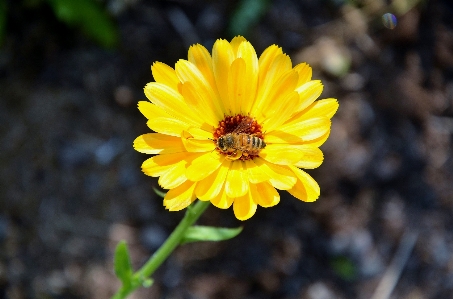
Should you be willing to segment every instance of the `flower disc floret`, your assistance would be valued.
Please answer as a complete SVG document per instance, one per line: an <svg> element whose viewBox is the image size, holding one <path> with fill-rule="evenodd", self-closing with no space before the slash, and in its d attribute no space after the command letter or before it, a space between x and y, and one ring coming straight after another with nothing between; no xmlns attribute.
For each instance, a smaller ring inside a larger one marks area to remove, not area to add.
<svg viewBox="0 0 453 299"><path fill-rule="evenodd" d="M214 131L213 137L214 135L215 140L224 135L228 133L232 133L246 116L240 114L235 116L226 116L223 120L219 122L218 127ZM257 123L254 119L251 125L244 133L259 136L257 137L263 138L262 126Z"/></svg>

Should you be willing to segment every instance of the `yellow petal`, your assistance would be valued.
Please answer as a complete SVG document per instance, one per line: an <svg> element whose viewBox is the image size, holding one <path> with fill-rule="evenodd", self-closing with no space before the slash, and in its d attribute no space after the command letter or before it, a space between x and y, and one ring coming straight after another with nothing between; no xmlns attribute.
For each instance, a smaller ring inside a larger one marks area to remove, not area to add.
<svg viewBox="0 0 453 299"><path fill-rule="evenodd" d="M266 131L270 132L274 130L290 119L296 108L299 102L299 96L297 92L293 91L293 92L287 94L286 97L282 98L279 105L277 106L277 110L270 114L270 117L264 120L262 124Z"/></svg>
<svg viewBox="0 0 453 299"><path fill-rule="evenodd" d="M266 167L267 168L266 164L263 163L259 166L251 160L246 160L245 163L250 183L255 184L256 184L267 181L271 178L262 168Z"/></svg>
<svg viewBox="0 0 453 299"><path fill-rule="evenodd" d="M276 80L267 96L267 102L263 105L264 109L269 109L265 111L269 114L269 111L274 112L283 104L287 104L283 101L287 95L293 93L294 89L295 90L298 78L298 74L293 70L289 70L289 71L285 73L277 80ZM297 107L293 106L293 112Z"/></svg>
<svg viewBox="0 0 453 299"><path fill-rule="evenodd" d="M324 157L322 151L318 148L311 145L296 145L303 153L303 155L300 160L296 163L293 165L300 168L311 169L317 168L318 167L322 164Z"/></svg>
<svg viewBox="0 0 453 299"><path fill-rule="evenodd" d="M281 166L270 163L259 157L254 159L254 163L260 168L260 170L270 177L269 182L276 188L282 190L287 190L293 187L297 180L294 174L289 170L287 166Z"/></svg>
<svg viewBox="0 0 453 299"><path fill-rule="evenodd" d="M166 111L159 107L147 101L139 101L138 104L138 108L141 113L148 119L152 119L158 117L162 117L171 118L172 116L166 112Z"/></svg>
<svg viewBox="0 0 453 299"><path fill-rule="evenodd" d="M213 134L214 128L212 127L206 128L188 127L186 131L195 138L198 139L211 139L213 138Z"/></svg>
<svg viewBox="0 0 453 299"><path fill-rule="evenodd" d="M139 101L138 108L143 115L149 120L147 124L150 129L156 132L167 135L176 136L181 136L181 132L192 125L182 120L178 119L168 113L160 107L154 104L147 101Z"/></svg>
<svg viewBox="0 0 453 299"><path fill-rule="evenodd" d="M300 86L311 80L312 74L312 68L306 63L300 63L294 67L294 70L299 74L299 78L297 86Z"/></svg>
<svg viewBox="0 0 453 299"><path fill-rule="evenodd" d="M145 94L148 99L157 106L161 108L166 112L174 117L178 119L194 126L200 126L203 122L199 117L190 110L185 101L183 97L180 93L161 83L151 82L146 85L144 89Z"/></svg>
<svg viewBox="0 0 453 299"><path fill-rule="evenodd" d="M182 133L189 125L182 121L169 117L170 118L164 117L157 117L148 120L147 125L150 129L156 132L167 135L176 136L180 137Z"/></svg>
<svg viewBox="0 0 453 299"><path fill-rule="evenodd" d="M246 85L248 84L246 74L246 68L245 61L241 58L237 58L232 64L229 72L228 83L228 104L230 104L225 106L231 108L228 112L229 114L234 115L241 113L241 104L245 101Z"/></svg>
<svg viewBox="0 0 453 299"><path fill-rule="evenodd" d="M215 143L211 140L206 140L196 139L187 131L183 131L181 138L181 140L187 152L208 152L213 151L216 147Z"/></svg>
<svg viewBox="0 0 453 299"><path fill-rule="evenodd" d="M211 203L218 208L223 209L228 209L233 203L234 199L230 197L228 197L225 191L224 186L223 184L222 187L218 195L211 199Z"/></svg>
<svg viewBox="0 0 453 299"><path fill-rule="evenodd" d="M228 100L228 80L230 67L235 57L231 45L227 40L219 39L214 43L212 53L213 69L217 87L221 101L224 106L224 112L226 113L231 110L229 106L227 106Z"/></svg>
<svg viewBox="0 0 453 299"><path fill-rule="evenodd" d="M324 99L316 101L308 107L299 113L294 118L294 122L298 122L309 119L309 118L322 117L332 118L338 109L339 105L337 100L332 98L327 98L329 99Z"/></svg>
<svg viewBox="0 0 453 299"><path fill-rule="evenodd" d="M273 91L274 85L282 76L283 74L294 73L291 67L291 61L289 57L285 54L280 54L275 56L268 70L265 74L262 74L260 68L260 76L265 75L264 79L259 78L259 82L256 99L254 103L252 108L251 115L253 115L259 119L264 108L268 105L269 101L268 95ZM297 78L296 81L297 84Z"/></svg>
<svg viewBox="0 0 453 299"><path fill-rule="evenodd" d="M207 177L200 181L196 188L195 192L197 196L200 200L211 200L215 197L218 197L219 194L224 188L225 181L230 167L231 161L225 159L219 168ZM222 200L219 197L218 200Z"/></svg>
<svg viewBox="0 0 453 299"><path fill-rule="evenodd" d="M188 54L188 60L196 66L200 71L203 75L206 80L209 84L213 91L217 94L217 88L213 71L212 59L210 53L206 48L201 45L197 44L190 47Z"/></svg>
<svg viewBox="0 0 453 299"><path fill-rule="evenodd" d="M255 214L257 207L257 205L253 200L249 192L246 193L246 194L240 197L234 199L233 206L233 210L235 215L238 220L242 220L242 221L246 220L250 218Z"/></svg>
<svg viewBox="0 0 453 299"><path fill-rule="evenodd" d="M274 164L285 165L291 165L296 163L300 161L304 157L304 153L301 149L296 146L294 146L287 144L268 144L265 149L260 152L260 156L267 161Z"/></svg>
<svg viewBox="0 0 453 299"><path fill-rule="evenodd" d="M233 48L233 52L235 55L235 57L238 57L237 54L239 46L244 42L248 42L247 41L243 36L237 36L233 38L230 43L232 50Z"/></svg>
<svg viewBox="0 0 453 299"><path fill-rule="evenodd" d="M187 167L186 172L186 176L192 181L199 181L205 178L218 169L224 160L224 156L219 155L216 151L211 153L204 153L192 161L192 163Z"/></svg>
<svg viewBox="0 0 453 299"><path fill-rule="evenodd" d="M320 193L320 189L318 184L312 177L302 170L294 166L290 166L291 169L297 177L297 182L294 187L288 190L289 193L295 197L303 201L309 202L313 202L319 197Z"/></svg>
<svg viewBox="0 0 453 299"><path fill-rule="evenodd" d="M268 183L262 183L260 184L251 184L250 187L250 192L254 202L263 207L270 207L274 206L279 203L280 199L280 195L272 185Z"/></svg>
<svg viewBox="0 0 453 299"><path fill-rule="evenodd" d="M221 101L219 101L217 93L213 89L210 84L204 76L202 72L192 63L188 61L180 59L176 64L175 67L176 74L182 83L190 82L194 90L198 96L193 98L199 100L203 105L202 114L206 114L209 119L210 120L214 119L218 120L223 118L223 107Z"/></svg>
<svg viewBox="0 0 453 299"><path fill-rule="evenodd" d="M316 118L311 118L297 123L287 124L282 125L279 129L285 132L299 136L304 140L307 141L317 138L322 135L326 132L330 130L331 122L329 118L325 117L318 117Z"/></svg>
<svg viewBox="0 0 453 299"><path fill-rule="evenodd" d="M181 84L180 88L181 94L184 98L186 102L187 106L193 113L197 115L197 119L203 124L207 127L213 127L217 125L218 120L216 115L211 109L207 108L208 104L206 104L206 100L203 98L204 94L199 92L190 81L188 81Z"/></svg>
<svg viewBox="0 0 453 299"><path fill-rule="evenodd" d="M243 165L242 161L234 161L231 165L227 176L225 185L225 189L227 196L234 198L245 195L249 190L249 179Z"/></svg>
<svg viewBox="0 0 453 299"><path fill-rule="evenodd" d="M186 181L186 182L179 186L173 189L169 190L165 196L163 201L165 208L171 211L178 211L183 209L189 206L196 198L194 191L196 183L190 181Z"/></svg>
<svg viewBox="0 0 453 299"><path fill-rule="evenodd" d="M276 143L302 143L319 138L325 134L330 131L330 127L331 123L329 118L324 117L320 117L318 118L313 118L303 121L299 123L294 123L286 125L285 124L278 128L278 130L266 133L265 140L267 144Z"/></svg>
<svg viewBox="0 0 453 299"><path fill-rule="evenodd" d="M316 148L321 146L321 145L325 143L325 142L328 138L330 134L330 129L329 131L317 138L306 142L304 142L304 144L309 146L314 147Z"/></svg>
<svg viewBox="0 0 453 299"><path fill-rule="evenodd" d="M247 41L243 41L239 46L237 52L237 57L243 59L246 66L244 76L245 74L245 93L243 96L244 101L240 104L240 111L242 114L246 114L250 112L251 108L256 96L257 85L258 81L258 73L259 69L258 60L255 50L252 45Z"/></svg>
<svg viewBox="0 0 453 299"><path fill-rule="evenodd" d="M322 151L318 148L311 145L272 144L269 144L260 154L260 156L267 161L275 164L286 165L296 165L297 167L311 169L315 168L321 165L323 161L323 155Z"/></svg>
<svg viewBox="0 0 453 299"><path fill-rule="evenodd" d="M206 140L190 139L186 139L182 139L185 149L189 152L208 152L213 151L216 147L211 140Z"/></svg>
<svg viewBox="0 0 453 299"><path fill-rule="evenodd" d="M299 94L300 98L301 101L299 107L295 110L297 111L301 111L303 110L313 103L321 94L323 90L323 86L320 80L314 80L306 83L298 87L296 90Z"/></svg>
<svg viewBox="0 0 453 299"><path fill-rule="evenodd" d="M158 155L150 158L144 161L142 165L142 171L146 174L150 176L157 177L163 175L169 169L174 165L183 161L187 164L187 160L192 158L193 154L189 154L185 152L180 153L168 154Z"/></svg>
<svg viewBox="0 0 453 299"><path fill-rule="evenodd" d="M175 90L178 90L178 85L180 82L177 76L174 69L164 63L160 62L155 62L151 67L152 72L154 79L156 82L164 84L170 87Z"/></svg>
<svg viewBox="0 0 453 299"><path fill-rule="evenodd" d="M134 149L141 153L152 154L166 154L173 153L184 152L185 150L180 138L166 135L157 133L149 133L140 136L135 139L133 143Z"/></svg>
<svg viewBox="0 0 453 299"><path fill-rule="evenodd" d="M188 163L185 161L181 161L169 167L164 173L163 172L159 178L158 183L162 188L167 189L172 189L180 185L185 182L187 178L185 175L186 167L184 166Z"/></svg>
<svg viewBox="0 0 453 299"><path fill-rule="evenodd" d="M263 51L264 52L260 55L258 63L259 63L259 81L258 85L264 84L263 83L265 78L268 72L270 67L276 58L278 56L282 54L283 54L282 49L279 47L275 45L271 45Z"/></svg>
<svg viewBox="0 0 453 299"><path fill-rule="evenodd" d="M292 63L290 57L286 54L280 54L275 56L273 61L268 70L268 71L265 76L266 79L263 82L266 82L266 80L269 82L274 82L280 78L282 74L286 73L292 69Z"/></svg>

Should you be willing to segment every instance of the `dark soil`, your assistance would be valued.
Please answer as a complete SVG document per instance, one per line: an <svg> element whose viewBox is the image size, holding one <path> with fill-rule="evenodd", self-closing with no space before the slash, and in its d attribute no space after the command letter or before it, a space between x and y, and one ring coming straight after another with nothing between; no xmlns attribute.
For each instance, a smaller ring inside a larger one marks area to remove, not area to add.
<svg viewBox="0 0 453 299"><path fill-rule="evenodd" d="M307 60L314 69L314 77L324 82L323 98L339 98L340 108L333 120L331 136L323 147L325 162L319 169L308 171L321 185L321 197L314 203L301 202L281 191L281 201L274 209L259 208L255 216L244 223L236 220L231 209L224 211L211 206L200 220L201 224L231 227L244 226L243 232L232 240L215 243L195 243L179 247L154 276L155 283L150 289L142 289L129 298L298 298L317 299L340 298L453 298L453 6L450 1L415 1L417 5L398 17L398 25L392 30L383 27L381 16L391 10L385 1L353 1L357 6L347 6L346 1L272 0L259 21L244 33L259 53L273 43L280 45L292 58L294 64ZM178 59L187 58L188 45L198 42L210 49L216 38L232 39L228 32L232 16L240 1L107 1L103 1L120 30L120 45L109 51L98 46L81 32L58 21L46 4L30 9L15 1L9 1L7 32L0 54L0 298L109 298L120 285L113 274L112 253L119 240L126 239L130 247L134 266L138 268L158 247L182 218L184 212L167 212L162 205L162 199L152 191L158 181L141 173L140 166L147 156L133 151L132 142L139 135L149 132L145 119L136 108L137 101L144 99L143 86L152 80L150 65L157 60L173 66ZM116 11L111 7L118 3L125 4Z"/></svg>

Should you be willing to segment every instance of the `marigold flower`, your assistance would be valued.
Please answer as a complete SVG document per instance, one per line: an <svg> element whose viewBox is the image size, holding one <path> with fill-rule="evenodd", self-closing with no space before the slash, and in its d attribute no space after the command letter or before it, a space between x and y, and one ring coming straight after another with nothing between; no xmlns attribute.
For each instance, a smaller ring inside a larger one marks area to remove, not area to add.
<svg viewBox="0 0 453 299"><path fill-rule="evenodd" d="M306 202L316 201L320 194L320 188L316 181L302 169L314 169L323 162L323 153L319 148L329 136L332 117L338 109L338 102L333 98L318 100L323 88L320 80L311 80L312 70L305 62L292 67L291 59L276 45L269 46L258 58L252 45L243 37L237 36L230 42L220 39L215 42L211 54L200 44L189 47L188 60L178 60L174 69L162 62L155 62L151 68L155 82L148 83L143 90L149 101L139 101L138 108L148 120L147 126L155 132L142 135L135 139L134 148L139 152L156 155L143 162L142 169L146 175L159 178L158 182L161 187L169 190L164 198L164 206L171 211L184 209L197 199L210 202L218 208L226 209L233 205L234 214L240 220L246 220L254 215L258 206L269 207L276 205L281 199L276 189L286 190L295 197Z"/></svg>

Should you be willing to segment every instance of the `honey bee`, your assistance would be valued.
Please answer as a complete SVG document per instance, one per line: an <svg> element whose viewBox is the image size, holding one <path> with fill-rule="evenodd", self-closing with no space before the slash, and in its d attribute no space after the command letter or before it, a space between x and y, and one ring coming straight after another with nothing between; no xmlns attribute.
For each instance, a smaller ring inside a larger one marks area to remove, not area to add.
<svg viewBox="0 0 453 299"><path fill-rule="evenodd" d="M252 155L258 155L261 149L265 148L266 144L263 139L259 137L254 134L249 134L251 126L254 120L253 118L249 117L244 117L235 129L230 133L228 133L218 138L216 142L216 145L218 149L227 154L230 159L235 160L241 158L241 156L246 157Z"/></svg>

